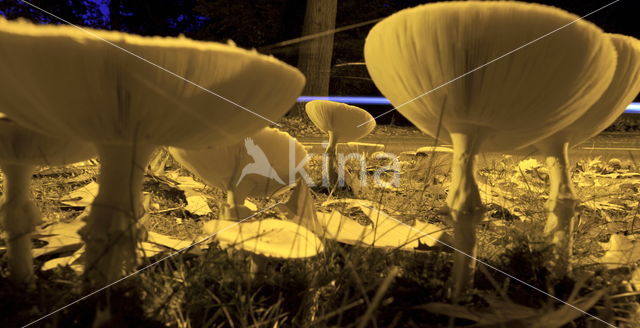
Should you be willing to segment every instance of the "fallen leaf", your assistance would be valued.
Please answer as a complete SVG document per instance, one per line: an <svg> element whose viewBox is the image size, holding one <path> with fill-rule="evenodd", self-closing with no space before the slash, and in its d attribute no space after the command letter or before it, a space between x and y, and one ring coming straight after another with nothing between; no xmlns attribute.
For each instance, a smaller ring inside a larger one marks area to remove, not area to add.
<svg viewBox="0 0 640 328"><path fill-rule="evenodd" d="M177 188L184 189L203 189L206 187L205 184L194 180L193 177L187 176L180 176L173 178L178 184Z"/></svg>
<svg viewBox="0 0 640 328"><path fill-rule="evenodd" d="M185 210L197 216L204 216L210 214L212 211L208 205L206 196L195 189L203 189L206 187L203 183L195 181L192 177L186 176L179 176L172 178L177 184L175 187L183 192L187 202Z"/></svg>
<svg viewBox="0 0 640 328"><path fill-rule="evenodd" d="M202 216L207 215L212 212L211 208L208 206L207 199L203 194L192 189L183 189L184 194L186 198L187 204L185 207L185 210L193 214L198 216Z"/></svg>
<svg viewBox="0 0 640 328"><path fill-rule="evenodd" d="M45 271L57 268L58 267L64 267L69 266L77 274L82 274L84 271L84 266L81 260L82 256L84 253L84 246L83 246L75 252L69 256L55 258L50 260L46 262L42 265L41 270Z"/></svg>
<svg viewBox="0 0 640 328"><path fill-rule="evenodd" d="M61 197L59 200L62 204L73 207L86 207L90 206L97 195L99 190L99 186L97 182L93 181L92 182L75 190L68 194Z"/></svg>
<svg viewBox="0 0 640 328"><path fill-rule="evenodd" d="M47 243L43 247L35 248L32 251L33 257L46 256L64 253L76 250L82 247L83 242L81 237L78 233L78 230L84 226L84 222L81 220L76 220L69 223L57 223L35 231L32 238L37 239Z"/></svg>
<svg viewBox="0 0 640 328"><path fill-rule="evenodd" d="M244 202L244 206L248 208L253 211L257 211L258 209L256 204L247 199Z"/></svg>
<svg viewBox="0 0 640 328"><path fill-rule="evenodd" d="M365 236L369 234L373 229L369 226L364 226L334 210L330 213L317 212L316 216L320 225L322 225L322 232L316 233L322 238L328 238L347 244L354 245L358 243L361 243Z"/></svg>
<svg viewBox="0 0 640 328"><path fill-rule="evenodd" d="M146 242L152 244L159 245L171 250L180 250L190 246L194 243L189 240L184 240L154 232L148 232L148 238Z"/></svg>
<svg viewBox="0 0 640 328"><path fill-rule="evenodd" d="M341 236L340 234L351 233L350 238L362 235L358 240L358 242L373 246L407 249L416 249L420 244L424 244L430 247L436 246L439 241L445 242L450 242L450 237L444 232L444 228L427 223L417 222L412 226L396 219L380 209L373 202L354 199L338 199L330 201L324 203L323 206L339 203L343 203L350 207L354 207L358 208L370 218L372 226L362 226L351 219L342 215L335 217L331 214L328 218L324 214L320 223L324 224L329 235ZM348 229L353 231L342 232L343 229ZM331 221L336 219L340 221L336 223ZM355 224L365 228L358 228Z"/></svg>
<svg viewBox="0 0 640 328"><path fill-rule="evenodd" d="M605 252L604 256L598 259L599 262L606 265L610 269L614 269L640 261L640 246L637 241L630 240L625 236L621 234L613 234L608 242L604 243L600 243Z"/></svg>
<svg viewBox="0 0 640 328"><path fill-rule="evenodd" d="M167 162L171 155L163 148L159 148L155 153L147 166L147 173L156 176L161 176L165 175L165 167Z"/></svg>

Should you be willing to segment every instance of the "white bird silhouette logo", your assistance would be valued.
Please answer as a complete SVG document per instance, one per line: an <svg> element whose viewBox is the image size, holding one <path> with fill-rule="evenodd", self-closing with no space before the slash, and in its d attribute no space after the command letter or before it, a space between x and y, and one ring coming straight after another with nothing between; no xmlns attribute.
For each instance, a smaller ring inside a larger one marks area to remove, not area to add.
<svg viewBox="0 0 640 328"><path fill-rule="evenodd" d="M263 176L269 178L273 179L279 183L285 185L284 181L280 178L275 170L274 170L264 152L259 146L255 144L252 138L245 138L245 147L249 156L253 158L254 162L246 165L243 169L240 177L237 182L237 187L245 175L251 174L255 174Z"/></svg>

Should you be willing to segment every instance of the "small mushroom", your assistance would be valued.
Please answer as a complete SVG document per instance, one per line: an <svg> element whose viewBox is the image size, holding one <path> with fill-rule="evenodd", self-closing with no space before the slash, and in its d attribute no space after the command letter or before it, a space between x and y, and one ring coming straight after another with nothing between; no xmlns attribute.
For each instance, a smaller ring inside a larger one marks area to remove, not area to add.
<svg viewBox="0 0 640 328"><path fill-rule="evenodd" d="M62 165L89 159L97 154L91 144L78 141L72 141L46 136L20 126L0 112L0 167L4 175L4 186L3 201L0 207L0 214L4 227L7 232L7 250L10 275L13 280L21 282L28 282L33 276L33 262L31 250L31 234L41 219L39 211L31 198L30 191L31 177L36 166L43 165Z"/></svg>
<svg viewBox="0 0 640 328"><path fill-rule="evenodd" d="M324 247L320 239L312 232L306 228L292 222L276 219L262 219L260 220L240 222L225 220L211 220L204 225L203 230L207 235L212 235L224 246L242 250L270 258L289 259L295 259L312 257L323 251Z"/></svg>
<svg viewBox="0 0 640 328"><path fill-rule="evenodd" d="M476 240L475 227L483 217L484 212L474 175L475 157L480 152L509 152L541 140L575 121L595 102L608 86L614 73L616 54L613 44L599 28L575 15L550 6L517 2L502 2L467 1L432 3L400 11L376 24L367 35L364 52L367 68L375 84L400 112L424 132L442 141L449 141L453 144L452 179L447 201L454 224L455 247L452 296L455 300L471 282L475 265Z"/></svg>
<svg viewBox="0 0 640 328"><path fill-rule="evenodd" d="M264 272L267 263L273 259L287 260L292 259L302 259L312 257L322 252L324 247L320 239L312 232L306 228L292 222L275 219L263 219L254 221L240 222L225 220L212 220L204 224L203 229L207 237L212 236L218 241L222 247L230 247L235 250L250 255L252 267L250 276L254 278L258 272Z"/></svg>
<svg viewBox="0 0 640 328"><path fill-rule="evenodd" d="M338 177L336 155L337 157L337 143L356 141L368 135L375 128L376 123L373 117L366 111L358 107L336 102L324 100L314 100L306 104L306 112L311 121L321 130L328 134L329 139L327 147L325 151L328 157L328 166L329 182L332 187L337 181Z"/></svg>
<svg viewBox="0 0 640 328"><path fill-rule="evenodd" d="M246 197L269 197L275 192L284 187L295 183L298 172L296 168L303 165L307 154L303 145L287 133L274 128L264 128L257 133L247 138L242 142L229 146L208 148L195 150L170 147L169 151L176 161L210 185L227 191L227 207L223 214L222 218L240 220L248 217L254 212L244 205Z"/></svg>

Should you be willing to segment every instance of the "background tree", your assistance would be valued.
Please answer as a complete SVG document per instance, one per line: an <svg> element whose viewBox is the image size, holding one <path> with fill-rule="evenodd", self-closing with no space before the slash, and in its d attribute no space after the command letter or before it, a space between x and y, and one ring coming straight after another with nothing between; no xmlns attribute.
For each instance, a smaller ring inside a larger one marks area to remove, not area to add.
<svg viewBox="0 0 640 328"><path fill-rule="evenodd" d="M85 0L81 1L73 0L31 0L30 3L43 9L75 25L104 28L109 20L101 13L99 4L95 1L91 1ZM16 19L20 17L30 20L36 23L49 24L66 24L52 16L25 3L17 0L0 0L0 14L10 20Z"/></svg>
<svg viewBox="0 0 640 328"><path fill-rule="evenodd" d="M307 78L307 80L304 92L306 95L319 96L329 96L329 83L331 72L332 59L334 38L333 34L324 36L305 41L300 44L298 67ZM333 30L335 26L337 10L337 0L307 0L306 10L303 31L303 35L309 35L323 32Z"/></svg>

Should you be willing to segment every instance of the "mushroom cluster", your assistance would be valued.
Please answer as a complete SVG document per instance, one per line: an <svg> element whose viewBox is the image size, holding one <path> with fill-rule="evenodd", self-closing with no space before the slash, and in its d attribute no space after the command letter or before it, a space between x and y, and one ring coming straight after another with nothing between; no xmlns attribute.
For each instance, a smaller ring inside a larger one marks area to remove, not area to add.
<svg viewBox="0 0 640 328"><path fill-rule="evenodd" d="M601 132L619 116L640 90L640 41L626 36L606 34L593 24L557 8L528 2L473 1L433 3L399 11L375 25L367 36L364 49L366 65L373 82L398 110L421 130L454 148L431 147L418 149L414 155L451 153L451 183L446 201L454 230L453 241L439 227L418 221L411 226L398 221L378 207L361 200L348 200L347 209L358 209L372 220L366 227L338 213L316 213L304 167L308 157L303 145L285 132L267 126L289 111L304 87L305 77L296 69L274 58L228 44L196 41L182 37L144 37L125 33L0 19L0 109L8 115L0 114L0 168L5 176L0 216L7 232L8 263L12 280L28 283L34 275L30 236L41 217L29 194L29 182L36 165L64 165L98 155L100 164L99 188L84 226L79 232L85 244L85 288L101 291L138 265L139 220L144 214L141 195L146 166L157 148L166 146L175 160L208 184L226 191L227 197L220 219L208 221L203 229L222 245L259 258L299 259L314 256L324 250L323 238L350 244L414 251L424 243L431 247L438 242L455 249L451 295L455 302L472 282L476 252L476 227L485 213L474 174L476 156L483 152L528 153L536 150L544 154L549 168L550 186L545 232L556 249L553 265L558 276L568 273L571 264L572 224L577 200L569 174L568 148ZM354 142L370 134L377 124L365 109L326 100L315 100L306 104L307 117L329 137L325 155L329 187L338 183L338 143L352 153L371 153L385 146ZM290 197L289 221L274 219L250 220L256 213L245 203L247 197L269 197L295 183L297 195Z"/></svg>
<svg viewBox="0 0 640 328"><path fill-rule="evenodd" d="M48 165L48 166L68 164L88 159L95 156L95 149L89 144L79 141L72 141L46 136L18 125L4 114L0 113L0 168L3 173L3 199L0 208L0 216L7 234L8 264L11 278L16 281L23 282L29 282L33 274L33 262L31 250L31 234L40 222L40 213L33 201L30 194L31 177L36 166Z"/></svg>
<svg viewBox="0 0 640 328"><path fill-rule="evenodd" d="M513 151L545 138L571 123L583 115L608 87L615 69L616 51L610 39L596 26L560 9L543 5L513 2L492 2L470 1L426 4L398 12L375 25L367 37L364 51L367 68L375 84L400 112L425 133L453 143L452 180L447 201L454 224L454 241L453 298L457 298L470 282L475 263L475 226L482 218L484 212L474 175L474 159L480 151Z"/></svg>
<svg viewBox="0 0 640 328"><path fill-rule="evenodd" d="M195 41L182 37L143 37L124 33L86 29L79 30L71 26L37 25L22 21L10 21L0 18L0 93L0 105L11 118L28 128L56 137L86 141L95 145L101 164L99 182L100 188L82 233L86 246L86 278L88 286L101 287L118 278L136 264L136 222L141 215L140 196L145 168L153 150L160 145L194 148L233 143L257 131L280 117L294 104L304 85L304 76L296 69L274 58L225 44Z"/></svg>

